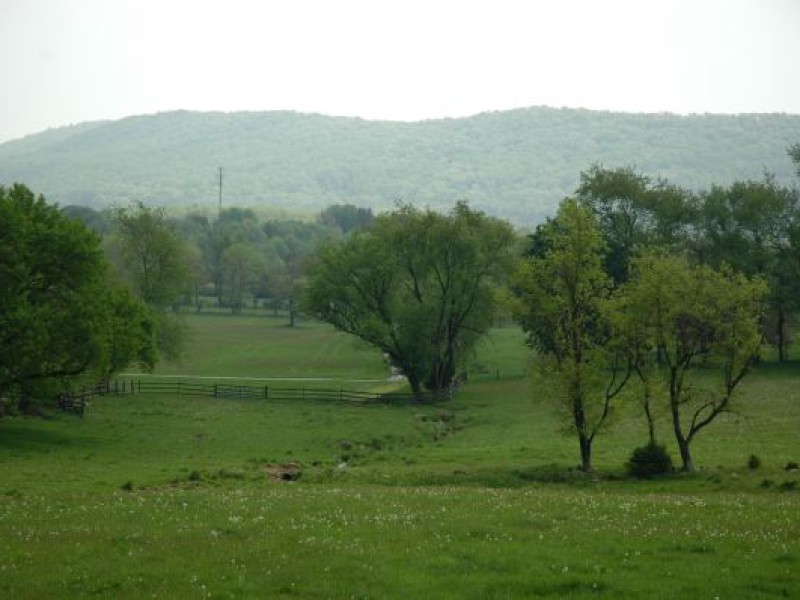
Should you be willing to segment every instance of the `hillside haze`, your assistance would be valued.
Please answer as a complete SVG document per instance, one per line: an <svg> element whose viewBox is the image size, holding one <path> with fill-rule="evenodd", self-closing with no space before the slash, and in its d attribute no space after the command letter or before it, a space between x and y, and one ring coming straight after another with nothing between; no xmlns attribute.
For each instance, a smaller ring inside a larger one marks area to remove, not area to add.
<svg viewBox="0 0 800 600"><path fill-rule="evenodd" d="M742 179L761 179L767 170L785 184L793 181L793 168L786 154L787 147L800 141L800 116L779 114L715 115L627 114L570 109L530 108L481 114L474 117L413 122L390 122L287 112L202 113L181 111L84 124L51 130L0 145L0 184L21 182L61 205L78 204L98 208L135 199L164 206L195 205L216 207L218 200L218 169L223 166L223 204L229 206L261 205L313 212L334 203L349 203L381 210L400 200L441 209L463 199L476 208L529 225L553 213L559 201L576 189L580 173L596 162L608 167L633 166L646 175L663 177L678 185L697 190Z"/></svg>

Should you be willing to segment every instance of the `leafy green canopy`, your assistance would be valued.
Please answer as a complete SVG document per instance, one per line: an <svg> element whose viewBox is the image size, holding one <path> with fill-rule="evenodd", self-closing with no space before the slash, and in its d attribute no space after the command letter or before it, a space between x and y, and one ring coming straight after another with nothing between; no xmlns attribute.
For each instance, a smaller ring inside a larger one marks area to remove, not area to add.
<svg viewBox="0 0 800 600"><path fill-rule="evenodd" d="M655 180L639 174L631 168L608 169L595 165L581 175L581 183L576 192L577 199L592 210L597 218L606 245L605 268L615 283L627 281L630 261L638 248L653 245L676 248L684 242L692 225L697 219L697 210L692 194L673 185L664 180Z"/></svg>
<svg viewBox="0 0 800 600"><path fill-rule="evenodd" d="M100 247L100 239L81 224L62 215L56 206L48 204L42 196L37 197L24 185L16 184L8 188L0 187L0 350L0 397L10 393L25 396L40 382L51 380L60 381L92 372L97 378L137 360L151 367L156 359L152 345L152 322L148 311L126 291L109 287L106 260Z"/></svg>
<svg viewBox="0 0 800 600"><path fill-rule="evenodd" d="M690 445L696 435L722 414L730 411L736 389L752 367L759 354L763 340L760 328L768 288L762 279L749 277L724 266L718 271L704 265L694 266L684 259L651 250L632 263L632 278L621 291L623 317L630 342L642 344L654 353L654 359L649 361L652 377L661 382L668 393L668 405L685 472L694 470Z"/></svg>
<svg viewBox="0 0 800 600"><path fill-rule="evenodd" d="M118 270L139 299L144 302L156 319L157 343L160 354L169 359L176 360L181 354L185 343L186 335L183 323L176 315L166 312L167 308L178 303L182 295L189 289L191 280L187 246L178 236L173 224L169 221L163 208L151 208L140 202L133 202L127 206L114 208L113 221L116 235L111 247L118 256Z"/></svg>
<svg viewBox="0 0 800 600"><path fill-rule="evenodd" d="M684 470L693 471L690 444L698 433L731 408L738 385L749 372L761 350L763 313L768 288L763 278L744 275L723 264L720 268L694 264L687 258L662 247L637 248L638 255L626 264L626 281L614 288L611 277L603 268L608 235L591 204L568 199L563 202L557 217L538 230L527 258L520 265L513 286L517 297L516 316L547 370L547 389L563 402L573 430L578 437L583 470L591 470L592 443L609 417L612 399L620 393L634 372L641 384L642 403L648 422L651 447L656 445L652 403L662 396L670 415ZM628 173L613 173L617 180L631 180Z"/></svg>
<svg viewBox="0 0 800 600"><path fill-rule="evenodd" d="M565 199L555 219L539 231L541 251L521 262L516 274L513 288L516 296L515 315L527 335L527 343L538 351L540 363L547 371L547 386L563 403L572 430L578 437L582 470L590 471L592 462L592 443L609 416L611 399L622 389L630 373L628 369L620 369L615 359L614 346L609 341L608 305L612 284L603 267L605 246L596 217L589 208L573 200Z"/></svg>
<svg viewBox="0 0 800 600"><path fill-rule="evenodd" d="M310 313L380 349L407 378L415 394L421 395L423 386L433 390L445 390L453 381L465 357L491 325L495 306L496 283L504 279L511 266L514 233L507 223L472 210L460 202L448 216L406 205L376 218L371 229L322 247L309 269L306 307Z"/></svg>
<svg viewBox="0 0 800 600"><path fill-rule="evenodd" d="M189 273L186 261L184 244L177 235L162 208L150 208L140 202L124 207L117 207L114 211L114 221L124 272L130 280L139 297L152 307L163 308L167 307L177 300L187 287L189 279Z"/></svg>

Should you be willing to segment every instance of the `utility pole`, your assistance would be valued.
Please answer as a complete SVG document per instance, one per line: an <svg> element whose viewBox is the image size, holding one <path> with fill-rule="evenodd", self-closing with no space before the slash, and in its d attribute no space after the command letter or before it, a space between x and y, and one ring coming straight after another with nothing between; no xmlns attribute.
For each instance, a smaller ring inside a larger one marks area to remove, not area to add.
<svg viewBox="0 0 800 600"><path fill-rule="evenodd" d="M222 209L222 200L223 178L223 168L219 166L218 170L219 174L219 203L218 212L221 213Z"/></svg>

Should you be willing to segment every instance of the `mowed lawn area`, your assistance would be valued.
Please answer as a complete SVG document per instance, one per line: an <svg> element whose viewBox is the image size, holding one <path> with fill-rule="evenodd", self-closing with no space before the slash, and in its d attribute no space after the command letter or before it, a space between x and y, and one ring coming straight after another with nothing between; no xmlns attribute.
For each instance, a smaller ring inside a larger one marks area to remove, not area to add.
<svg viewBox="0 0 800 600"><path fill-rule="evenodd" d="M496 329L471 362L471 380L453 400L435 404L390 406L311 400L237 400L164 395L112 396L94 399L83 418L67 414L0 420L0 597L9 598L597 598L800 598L800 476L786 464L800 461L800 365L763 364L743 385L736 411L700 434L694 446L699 473L646 481L627 479L623 466L633 448L646 442L646 427L633 400L622 403L612 427L596 440L596 475L577 473L578 451L558 408L528 376L528 352L516 327ZM269 318L198 315L186 320L193 336L182 364L160 366L156 374L184 379L203 377L305 379L301 385L379 390L396 388L380 355L322 324L305 322L295 329ZM665 413L658 414L659 435L676 457ZM758 468L747 467L751 454L761 459ZM299 381L268 381L269 385L299 385Z"/></svg>

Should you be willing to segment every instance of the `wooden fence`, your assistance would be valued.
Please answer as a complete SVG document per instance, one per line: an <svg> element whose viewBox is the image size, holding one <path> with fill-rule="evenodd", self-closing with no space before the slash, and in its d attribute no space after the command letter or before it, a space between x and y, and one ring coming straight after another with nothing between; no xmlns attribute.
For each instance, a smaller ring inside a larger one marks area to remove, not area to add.
<svg viewBox="0 0 800 600"><path fill-rule="evenodd" d="M378 403L389 404L406 404L416 402L432 402L451 399L456 390L455 386L444 393L426 393L421 399L407 393L383 393L336 389L306 388L291 388L249 385L219 384L205 384L181 382L129 380L116 380L76 392L64 392L59 397L59 405L62 409L83 415L89 401L95 396L115 395L166 394L182 396L209 397L225 399L288 400L335 401L362 404Z"/></svg>

